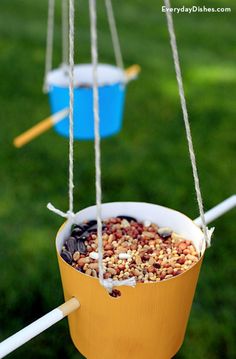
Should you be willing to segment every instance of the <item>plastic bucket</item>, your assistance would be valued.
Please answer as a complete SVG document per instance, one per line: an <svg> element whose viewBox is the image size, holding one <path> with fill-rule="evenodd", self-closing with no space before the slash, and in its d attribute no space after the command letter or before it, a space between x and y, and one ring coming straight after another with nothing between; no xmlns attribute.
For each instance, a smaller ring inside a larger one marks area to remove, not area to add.
<svg viewBox="0 0 236 359"><path fill-rule="evenodd" d="M122 127L122 123L125 94L125 79L124 72L117 67L101 63L98 67L98 80L100 127L100 137L106 137L118 133ZM82 140L94 139L94 126L93 103L92 76L92 64L75 65L74 75L75 79L74 98L74 138ZM60 68L49 72L47 79L47 83L49 87L49 97L52 114L69 107L69 77L64 68ZM69 117L54 125L56 132L63 136L69 137Z"/></svg>
<svg viewBox="0 0 236 359"><path fill-rule="evenodd" d="M67 300L73 297L78 298L81 304L81 308L69 316L69 325L71 337L78 350L88 359L171 359L180 348L183 341L199 274L202 261L202 258L192 267L184 273L165 281L154 283L138 283L135 288L127 287L119 287L122 296L115 298L109 296L106 291L99 283L98 279L88 276L77 271L63 260L60 255L60 251L65 238L69 236L71 223L67 222L59 231L56 238L56 244L58 259L65 298ZM168 226L185 238L192 240L200 253L203 237L203 233L190 219L181 213L168 208L152 204L131 202L116 202L102 205L103 218L120 215L130 215L140 220L150 220L161 226ZM84 220L96 218L96 206L85 209L77 213L75 223L79 223Z"/></svg>

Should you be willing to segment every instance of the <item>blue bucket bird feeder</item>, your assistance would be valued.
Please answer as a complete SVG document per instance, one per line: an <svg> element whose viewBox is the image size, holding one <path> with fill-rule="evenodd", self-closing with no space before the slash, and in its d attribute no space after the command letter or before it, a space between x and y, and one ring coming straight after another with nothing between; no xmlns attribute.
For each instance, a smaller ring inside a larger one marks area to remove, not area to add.
<svg viewBox="0 0 236 359"><path fill-rule="evenodd" d="M98 67L98 80L99 102L100 126L100 136L105 137L113 135L119 132L122 126L122 122L125 98L126 86L127 80L125 72L121 68L106 64L100 64ZM75 66L74 75L75 80L74 87L74 138L81 140L87 140L94 139L94 125L93 102L92 77L92 64L83 64ZM67 70L60 68L49 72L47 79L47 83L49 90L49 96L51 111L54 114L64 109L69 107L69 78ZM69 116L55 124L54 128L61 136L69 137Z"/></svg>
<svg viewBox="0 0 236 359"><path fill-rule="evenodd" d="M122 124L126 87L128 82L136 78L140 71L140 65L133 65L124 70L118 67L106 64L100 64L98 67L98 89L100 112L100 137L104 138L108 136L114 135L120 131ZM41 121L14 139L13 143L18 148L23 146L51 128L53 126L58 134L69 138L69 79L67 65L63 67L50 71L47 77L47 85L52 115ZM94 139L94 125L92 101L93 101L92 86L92 64L82 64L75 66L74 106L74 138L80 140L87 140Z"/></svg>
<svg viewBox="0 0 236 359"><path fill-rule="evenodd" d="M45 63L44 92L48 93L51 110L51 115L15 138L13 142L16 147L21 147L48 130L53 127L57 133L65 137L69 137L69 92L68 55L68 40L69 36L68 27L68 12L66 0L62 1L62 66L53 70L52 71L53 48L54 20L54 0L49 0L48 7L48 17L47 40ZM116 134L121 130L122 126L126 87L127 83L137 77L140 71L140 65L134 65L124 70L124 65L111 0L105 1L108 20L116 62L116 66L105 64L98 65L98 90L100 115L100 137L104 138ZM80 140L94 140L94 125L92 105L93 100L92 89L92 64L81 64L75 66L74 71L74 138Z"/></svg>

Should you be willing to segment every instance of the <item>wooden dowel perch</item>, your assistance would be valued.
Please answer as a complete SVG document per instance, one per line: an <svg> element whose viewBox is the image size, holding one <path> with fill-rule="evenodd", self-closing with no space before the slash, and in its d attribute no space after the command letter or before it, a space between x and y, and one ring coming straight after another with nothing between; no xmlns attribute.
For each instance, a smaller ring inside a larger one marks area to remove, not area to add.
<svg viewBox="0 0 236 359"><path fill-rule="evenodd" d="M20 148L51 128L54 125L62 120L68 115L69 111L69 109L63 109L55 114L41 121L37 124L22 134L16 137L13 142L15 146L15 147Z"/></svg>
<svg viewBox="0 0 236 359"><path fill-rule="evenodd" d="M135 64L131 66L126 69L125 68L126 81L128 82L132 80L136 79L139 74L141 70L141 67L139 65Z"/></svg>
<svg viewBox="0 0 236 359"><path fill-rule="evenodd" d="M29 325L0 343L0 358L4 357L33 338L47 329L71 313L79 308L80 304L76 298L72 298L63 304Z"/></svg>

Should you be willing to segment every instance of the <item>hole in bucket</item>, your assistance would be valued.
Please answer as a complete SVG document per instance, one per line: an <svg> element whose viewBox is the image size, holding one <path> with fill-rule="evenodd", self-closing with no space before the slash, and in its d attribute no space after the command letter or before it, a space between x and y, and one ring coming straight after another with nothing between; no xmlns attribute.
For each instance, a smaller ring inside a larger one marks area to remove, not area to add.
<svg viewBox="0 0 236 359"><path fill-rule="evenodd" d="M109 293L110 296L114 298L118 298L122 295L121 294L120 290L114 289L113 289L111 293Z"/></svg>

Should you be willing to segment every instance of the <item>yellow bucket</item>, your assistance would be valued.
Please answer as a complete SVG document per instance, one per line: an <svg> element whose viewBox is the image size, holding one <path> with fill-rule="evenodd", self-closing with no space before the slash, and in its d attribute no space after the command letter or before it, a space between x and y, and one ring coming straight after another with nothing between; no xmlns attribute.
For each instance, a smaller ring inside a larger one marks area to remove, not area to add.
<svg viewBox="0 0 236 359"><path fill-rule="evenodd" d="M71 224L68 220L59 231L56 238L56 246L65 300L76 297L81 305L80 309L69 315L69 325L71 337L77 349L88 359L169 359L173 357L182 345L198 278L202 262L202 258L192 267L184 273L165 281L154 283L138 283L135 288L120 286L121 296L117 298L110 297L107 292L100 284L97 278L91 277L79 272L69 265L61 258L60 253L64 240L69 236ZM161 226L167 226L193 242L198 252L202 251L203 233L190 219L183 214L168 208L153 204L134 202L116 202L102 205L102 218L106 218L119 215L125 215L132 216L141 221L148 220ZM85 209L77 213L74 223L81 223L82 221L96 218L96 206Z"/></svg>

